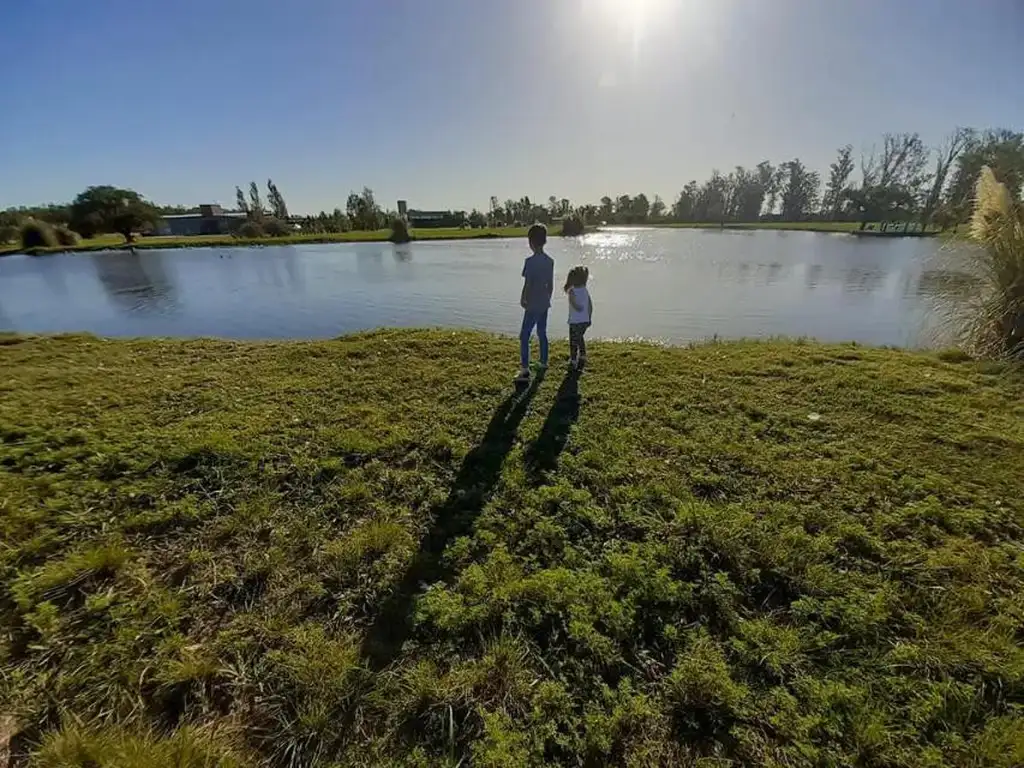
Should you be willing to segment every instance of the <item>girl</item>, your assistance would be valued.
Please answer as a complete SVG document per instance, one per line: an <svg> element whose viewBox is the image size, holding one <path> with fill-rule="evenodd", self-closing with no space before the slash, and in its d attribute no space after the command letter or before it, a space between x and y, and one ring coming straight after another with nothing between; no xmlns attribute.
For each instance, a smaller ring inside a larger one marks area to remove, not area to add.
<svg viewBox="0 0 1024 768"><path fill-rule="evenodd" d="M575 266L569 272L564 289L567 294L569 303L570 365L574 370L582 370L586 362L585 332L591 325L593 306L587 287L589 272L588 268L584 266Z"/></svg>

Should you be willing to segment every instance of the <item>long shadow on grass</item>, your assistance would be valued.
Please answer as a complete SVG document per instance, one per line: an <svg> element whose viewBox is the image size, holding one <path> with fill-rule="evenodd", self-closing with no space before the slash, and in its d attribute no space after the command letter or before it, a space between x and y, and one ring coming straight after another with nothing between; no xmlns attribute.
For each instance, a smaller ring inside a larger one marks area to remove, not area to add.
<svg viewBox="0 0 1024 768"><path fill-rule="evenodd" d="M578 386L580 373L571 369L566 375L557 392L555 399L536 440L527 448L525 456L526 467L532 483L539 484L543 482L546 475L557 467L558 458L567 444L570 431L579 418L580 404Z"/></svg>
<svg viewBox="0 0 1024 768"><path fill-rule="evenodd" d="M495 411L481 440L465 457L446 500L430 511L431 526L405 574L381 607L362 644L361 655L375 671L382 669L396 658L410 632L413 604L423 585L429 585L447 576L441 562L443 552L451 541L469 532L498 481L504 459L512 448L518 428L532 399L544 377L542 371L533 380L531 384L506 398Z"/></svg>

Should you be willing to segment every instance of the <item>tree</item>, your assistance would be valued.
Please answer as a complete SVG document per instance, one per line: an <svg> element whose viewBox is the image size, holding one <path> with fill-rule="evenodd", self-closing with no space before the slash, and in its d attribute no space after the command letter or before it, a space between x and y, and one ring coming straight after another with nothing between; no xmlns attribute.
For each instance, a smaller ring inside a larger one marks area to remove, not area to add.
<svg viewBox="0 0 1024 768"><path fill-rule="evenodd" d="M265 212L260 195L259 189L255 181L251 181L249 191L249 217L257 221L261 220L264 216Z"/></svg>
<svg viewBox="0 0 1024 768"><path fill-rule="evenodd" d="M829 179L822 202L821 213L831 220L835 220L847 195L849 179L854 169L854 164L852 158L852 145L848 144L839 148L836 160L831 164Z"/></svg>
<svg viewBox="0 0 1024 768"><path fill-rule="evenodd" d="M632 198L630 206L630 211L633 222L640 223L646 222L648 218L650 210L650 201L644 193L640 193L636 197Z"/></svg>
<svg viewBox="0 0 1024 768"><path fill-rule="evenodd" d="M268 192L268 203L273 216L279 220L286 221L290 218L287 207L283 197L278 189L270 178L267 182Z"/></svg>
<svg viewBox="0 0 1024 768"><path fill-rule="evenodd" d="M695 180L691 180L684 187L673 206L673 216L677 221L684 222L695 221L695 213L696 203L699 192L698 184Z"/></svg>
<svg viewBox="0 0 1024 768"><path fill-rule="evenodd" d="M991 129L979 134L974 134L956 161L956 167L946 195L946 200L955 212L959 221L965 220L970 212L974 196L974 190L983 166L990 167L997 180L1004 184L1012 199L1019 199L1024 181L1024 133L1003 129Z"/></svg>
<svg viewBox="0 0 1024 768"><path fill-rule="evenodd" d="M756 170L749 171L738 165L731 176L732 188L727 211L727 217L746 222L754 222L759 219L761 210L766 192L766 181L771 175L770 165L766 163L761 163ZM768 166L764 170L761 166Z"/></svg>
<svg viewBox="0 0 1024 768"><path fill-rule="evenodd" d="M820 183L820 178L817 172L807 170L799 159L795 159L782 164L780 168L785 171L785 180L782 189L782 208L781 213L783 221L799 221L805 219L816 207Z"/></svg>
<svg viewBox="0 0 1024 768"><path fill-rule="evenodd" d="M245 213L248 218L250 212L248 203L244 194L240 187L236 185L236 204L239 211Z"/></svg>
<svg viewBox="0 0 1024 768"><path fill-rule="evenodd" d="M348 216L352 223L353 228L360 230L375 230L380 228L385 220L381 210L376 202L372 189L364 186L362 194L350 193L346 205Z"/></svg>
<svg viewBox="0 0 1024 768"><path fill-rule="evenodd" d="M70 206L71 228L84 237L90 237L98 233L119 233L124 237L126 242L133 242L135 232L153 225L159 220L159 213L156 207L144 199L136 191L108 186L91 186L77 196Z"/></svg>
<svg viewBox="0 0 1024 768"><path fill-rule="evenodd" d="M613 200L608 196L604 196L600 200L599 214L602 221L611 222L614 218Z"/></svg>
<svg viewBox="0 0 1024 768"><path fill-rule="evenodd" d="M770 178L766 187L766 194L767 200L764 215L770 216L774 215L779 195L783 187L784 182L786 178L786 169L780 166L773 169ZM771 170L770 163L767 167Z"/></svg>
<svg viewBox="0 0 1024 768"><path fill-rule="evenodd" d="M487 223L485 215L476 209L473 209L468 217L468 223L471 228L485 228Z"/></svg>
<svg viewBox="0 0 1024 768"><path fill-rule="evenodd" d="M664 217L666 209L666 205L660 196L656 194L650 206L650 218L653 219L658 220Z"/></svg>

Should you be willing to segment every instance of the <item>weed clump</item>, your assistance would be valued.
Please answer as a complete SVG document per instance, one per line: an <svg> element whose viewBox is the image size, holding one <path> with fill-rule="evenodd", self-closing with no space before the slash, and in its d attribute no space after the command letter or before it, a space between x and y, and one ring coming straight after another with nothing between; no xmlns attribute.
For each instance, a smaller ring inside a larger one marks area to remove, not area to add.
<svg viewBox="0 0 1024 768"><path fill-rule="evenodd" d="M404 217L396 216L391 219L390 235L389 240L394 243L407 243L412 240L408 224Z"/></svg>
<svg viewBox="0 0 1024 768"><path fill-rule="evenodd" d="M60 245L53 227L44 221L29 219L21 225L19 236L21 248L26 250L54 248Z"/></svg>

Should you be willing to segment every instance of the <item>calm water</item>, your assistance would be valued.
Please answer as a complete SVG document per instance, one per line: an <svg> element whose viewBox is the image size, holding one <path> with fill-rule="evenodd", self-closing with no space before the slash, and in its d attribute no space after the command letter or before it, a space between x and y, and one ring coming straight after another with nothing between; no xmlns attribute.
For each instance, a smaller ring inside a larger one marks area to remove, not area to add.
<svg viewBox="0 0 1024 768"><path fill-rule="evenodd" d="M13 256L0 259L0 330L31 332L86 331L109 336L207 336L241 338L295 338L328 337L381 326L450 326L516 333L521 314L517 303L525 241L484 240L468 242L321 245L99 253L40 257ZM930 239L863 240L846 235L813 233L624 229L588 235L578 240L553 239L548 250L556 261L556 281L576 262L589 265L595 308L594 337L652 339L676 343L712 337L802 336L919 347L936 343L933 309L939 285L953 278L949 247ZM564 335L565 299L557 290L551 324Z"/></svg>

